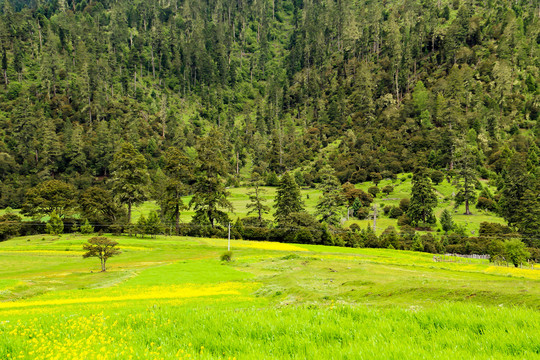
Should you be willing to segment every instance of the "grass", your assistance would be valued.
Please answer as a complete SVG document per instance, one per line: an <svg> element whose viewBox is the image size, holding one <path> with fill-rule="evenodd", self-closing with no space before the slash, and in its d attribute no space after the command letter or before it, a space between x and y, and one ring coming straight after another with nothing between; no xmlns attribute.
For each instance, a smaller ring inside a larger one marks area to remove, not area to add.
<svg viewBox="0 0 540 360"><path fill-rule="evenodd" d="M122 254L108 260L108 272L100 273L98 259L81 259L82 244L91 236L63 235L22 237L0 243L0 359L172 359L185 358L208 359L296 359L300 358L361 359L540 358L540 287L540 270L494 267L485 260L469 260L465 263L435 263L431 254L383 249L360 249L231 240L235 260L229 263L218 261L228 243L222 239L174 237L150 239L110 236L120 243Z"/></svg>

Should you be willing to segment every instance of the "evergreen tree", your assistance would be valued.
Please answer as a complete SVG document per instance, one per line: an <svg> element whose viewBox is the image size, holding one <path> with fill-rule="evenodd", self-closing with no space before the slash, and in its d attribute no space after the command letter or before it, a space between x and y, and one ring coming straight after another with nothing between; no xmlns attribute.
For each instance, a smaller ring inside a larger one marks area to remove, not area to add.
<svg viewBox="0 0 540 360"><path fill-rule="evenodd" d="M301 194L299 186L296 183L294 179L289 172L283 174L278 187L274 205L275 212L274 217L278 224L282 227L286 222L288 217L291 213L304 212L304 205L301 199Z"/></svg>
<svg viewBox="0 0 540 360"><path fill-rule="evenodd" d="M230 220L225 210L233 211L233 207L231 203L226 197L230 194L225 190L224 178L227 174L226 167L227 163L224 158L222 151L223 147L221 140L223 136L220 131L214 128L205 136L199 142L197 148L198 157L196 171L196 179L193 188L194 194L190 202L190 206L196 211L192 221L199 225L208 223L214 228L217 222L225 226Z"/></svg>
<svg viewBox="0 0 540 360"><path fill-rule="evenodd" d="M183 201L183 196L188 195L189 184L192 174L192 168L189 160L181 150L171 146L167 151L165 157L165 165L164 170L167 178L163 193L160 199L163 214L170 217L174 220L176 232L178 235L180 226L180 211L188 208Z"/></svg>
<svg viewBox="0 0 540 360"><path fill-rule="evenodd" d="M329 167L321 169L322 175L322 181L320 185L320 190L322 191L322 195L316 206L317 210L316 215L320 217L320 220L334 226L340 225L340 221L344 210L345 199L341 187L340 183L333 173L333 169Z"/></svg>
<svg viewBox="0 0 540 360"><path fill-rule="evenodd" d="M447 233L452 230L453 230L454 226L454 224L451 213L448 209L444 209L442 213L439 221L442 227L443 231L445 231L445 233Z"/></svg>
<svg viewBox="0 0 540 360"><path fill-rule="evenodd" d="M252 172L250 182L251 189L248 194L250 201L246 206L248 210L249 208L248 214L256 213L259 223L262 224L263 222L263 215L268 213L270 211L270 207L263 204L267 201L262 197L266 190L260 187L264 184L261 176L256 172Z"/></svg>
<svg viewBox="0 0 540 360"><path fill-rule="evenodd" d="M518 230L523 234L528 236L529 240L527 241L529 246L540 247L540 199L539 192L528 189L525 192L520 202L520 208L515 210L520 216L517 223Z"/></svg>
<svg viewBox="0 0 540 360"><path fill-rule="evenodd" d="M469 205L475 203L477 198L476 193L476 181L475 162L470 150L464 150L456 163L457 177L457 192L455 197L456 205L457 206L465 203L465 215L472 215Z"/></svg>
<svg viewBox="0 0 540 360"><path fill-rule="evenodd" d="M124 142L116 153L112 164L112 190L115 197L121 204L127 204L128 209L127 220L127 224L131 223L131 218L132 206L140 203L147 199L147 187L149 180L145 158L129 143Z"/></svg>
<svg viewBox="0 0 540 360"><path fill-rule="evenodd" d="M407 214L410 219L412 224L427 223L432 224L436 221L433 210L437 205L437 198L426 169L420 167L414 174L412 180L412 186L410 203Z"/></svg>
<svg viewBox="0 0 540 360"><path fill-rule="evenodd" d="M50 214L50 218L46 225L46 229L49 234L54 235L59 235L63 233L64 228L64 224L62 220L58 214L53 210L54 211Z"/></svg>
<svg viewBox="0 0 540 360"><path fill-rule="evenodd" d="M505 168L505 175L503 181L499 203L500 212L510 226L515 226L520 223L523 217L520 210L522 205L522 198L525 193L530 187L531 180L527 171L525 157L517 152L509 159Z"/></svg>

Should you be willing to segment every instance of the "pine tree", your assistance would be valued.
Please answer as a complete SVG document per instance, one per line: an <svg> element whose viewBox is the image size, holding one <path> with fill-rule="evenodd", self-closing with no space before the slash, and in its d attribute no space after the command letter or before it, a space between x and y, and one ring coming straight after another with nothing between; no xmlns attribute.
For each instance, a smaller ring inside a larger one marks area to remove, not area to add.
<svg viewBox="0 0 540 360"><path fill-rule="evenodd" d="M250 182L251 189L248 193L250 201L246 206L249 209L248 214L256 213L260 224L262 224L263 220L262 216L270 211L270 207L263 204L267 201L262 196L266 190L260 187L264 184L261 176L256 172L252 172Z"/></svg>
<svg viewBox="0 0 540 360"><path fill-rule="evenodd" d="M432 224L436 221L433 210L437 205L437 198L426 170L427 169L421 168L414 173L412 180L412 186L410 203L407 214L411 221L411 223L416 225L420 223L428 223Z"/></svg>
<svg viewBox="0 0 540 360"><path fill-rule="evenodd" d="M329 167L326 167L321 170L322 174L322 182L319 189L322 191L322 196L316 205L317 209L316 215L320 217L320 220L334 226L340 225L341 217L344 211L345 198L342 192L341 185L338 179L333 173L333 169Z"/></svg>
<svg viewBox="0 0 540 360"><path fill-rule="evenodd" d="M64 224L62 220L58 214L54 211L50 214L50 218L47 223L46 228L47 232L52 235L59 235L63 233L64 228Z"/></svg>
<svg viewBox="0 0 540 360"><path fill-rule="evenodd" d="M196 171L196 180L193 187L194 193L189 205L196 211L192 221L199 225L208 223L214 228L217 222L225 226L230 220L225 210L233 211L233 207L231 203L227 198L229 194L226 190L223 182L224 178L227 174L226 167L227 164L222 153L223 147L221 140L223 136L220 131L216 129L212 129L207 135L202 138L197 147L198 157Z"/></svg>
<svg viewBox="0 0 540 360"><path fill-rule="evenodd" d="M188 194L188 183L192 175L192 169L189 160L179 148L172 147L167 150L165 157L165 165L164 169L167 180L161 200L162 213L174 219L176 232L178 235L180 227L180 211L188 208L184 203L182 197Z"/></svg>
<svg viewBox="0 0 540 360"><path fill-rule="evenodd" d="M304 211L304 205L301 199L301 194L299 186L296 183L294 179L288 171L281 177L274 204L275 211L274 218L281 227L286 221L288 216L292 213Z"/></svg>
<svg viewBox="0 0 540 360"><path fill-rule="evenodd" d="M131 223L131 218L132 206L142 202L147 199L147 191L146 187L149 181L149 176L147 171L146 160L130 143L123 143L119 151L115 154L113 162L111 165L113 170L112 175L112 190L114 195L120 203L127 204L128 209L127 220L127 224Z"/></svg>
<svg viewBox="0 0 540 360"><path fill-rule="evenodd" d="M444 209L442 213L439 221L442 227L443 231L445 231L445 233L447 233L452 230L453 230L454 226L454 224L451 213L448 209Z"/></svg>
<svg viewBox="0 0 540 360"><path fill-rule="evenodd" d="M520 223L522 216L520 209L522 205L522 198L525 193L530 187L531 180L528 173L527 173L525 157L518 153L516 153L509 159L505 168L505 174L501 191L501 196L499 202L500 212L510 226L515 226Z"/></svg>
<svg viewBox="0 0 540 360"><path fill-rule="evenodd" d="M457 171L457 192L455 198L456 206L465 203L465 215L473 215L470 211L470 204L475 203L477 198L476 193L476 172L474 168L475 162L469 150L465 150L458 159L456 163Z"/></svg>

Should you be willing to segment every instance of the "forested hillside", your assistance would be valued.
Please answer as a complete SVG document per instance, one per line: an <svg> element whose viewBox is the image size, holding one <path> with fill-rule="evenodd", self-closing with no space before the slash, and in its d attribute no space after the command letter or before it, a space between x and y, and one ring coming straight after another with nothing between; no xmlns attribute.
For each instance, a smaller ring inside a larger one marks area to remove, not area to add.
<svg viewBox="0 0 540 360"><path fill-rule="evenodd" d="M307 186L323 181L328 164L341 183L371 181L424 167L442 171L445 176L489 180L500 192L483 194L496 205L502 200L502 214L512 208L507 201L519 201L528 189L532 208L538 203L540 83L540 4L533 0L472 0L436 1L418 0L360 1L246 0L42 1L0 0L0 42L2 75L0 81L0 207L21 208L27 189L51 179L65 180L81 191L95 185L111 188L112 161L122 144L130 143L148 168L151 182L140 182L159 200L170 160L165 153L172 147L180 150L179 158L196 167L182 170L213 176L231 186L245 180L253 170L275 186L275 175L294 170L296 182ZM193 184L196 180L177 177L178 181ZM519 222L506 213L510 226ZM204 165L205 157L216 163Z"/></svg>

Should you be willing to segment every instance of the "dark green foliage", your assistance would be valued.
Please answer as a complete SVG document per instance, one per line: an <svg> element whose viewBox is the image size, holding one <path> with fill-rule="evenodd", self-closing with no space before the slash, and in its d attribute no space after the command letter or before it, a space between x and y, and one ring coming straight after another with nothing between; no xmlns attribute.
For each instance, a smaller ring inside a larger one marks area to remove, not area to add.
<svg viewBox="0 0 540 360"><path fill-rule="evenodd" d="M320 184L320 188L323 193L316 206L317 210L316 215L320 217L321 222L325 222L333 226L339 226L341 219L344 214L344 210L345 198L342 192L342 189L338 179L333 175L333 169L324 167L322 177L322 183Z"/></svg>
<svg viewBox="0 0 540 360"><path fill-rule="evenodd" d="M226 262L231 262L233 258L233 252L231 251L227 251L220 255L220 260Z"/></svg>
<svg viewBox="0 0 540 360"><path fill-rule="evenodd" d="M188 208L183 202L182 197L188 194L189 184L192 178L193 169L189 160L181 150L175 147L170 147L165 154L165 161L164 172L166 176L165 185L160 193L159 200L161 207L162 213L167 217L174 221L176 233L179 234L180 224L180 211Z"/></svg>
<svg viewBox="0 0 540 360"><path fill-rule="evenodd" d="M380 190L377 186L373 186L368 189L369 194L375 198L380 191Z"/></svg>
<svg viewBox="0 0 540 360"><path fill-rule="evenodd" d="M485 197L479 196L476 202L476 207L477 209L481 209L493 212L497 212L497 204L491 199Z"/></svg>
<svg viewBox="0 0 540 360"><path fill-rule="evenodd" d="M456 180L457 184L457 192L455 198L456 205L465 204L465 215L473 215L470 211L470 204L474 204L476 200L476 186L477 178L476 180L475 162L469 149L464 149L457 162L458 167Z"/></svg>
<svg viewBox="0 0 540 360"><path fill-rule="evenodd" d="M401 216L402 216L404 212L398 207L392 206L389 212L389 217L393 219L397 219Z"/></svg>
<svg viewBox="0 0 540 360"><path fill-rule="evenodd" d="M304 211L304 205L301 199L300 189L288 171L281 178L274 203L275 212L274 217L280 227L284 227L286 223L290 222L289 215L293 213L298 213Z"/></svg>
<svg viewBox="0 0 540 360"><path fill-rule="evenodd" d="M23 205L22 212L24 215L40 217L51 213L54 211L58 216L62 217L73 212L76 204L76 190L72 185L58 180L48 180L28 190L25 196L25 202Z"/></svg>
<svg viewBox="0 0 540 360"><path fill-rule="evenodd" d="M101 187L93 186L86 189L81 195L79 199L79 206L82 216L91 222L97 224L109 225L114 223L120 219L125 215L125 211L114 198L112 192Z"/></svg>
<svg viewBox="0 0 540 360"><path fill-rule="evenodd" d="M403 212L407 212L410 205L410 199L404 198L400 200L399 207Z"/></svg>
<svg viewBox="0 0 540 360"><path fill-rule="evenodd" d="M434 224L436 221L433 211L437 204L437 198L426 170L421 168L416 171L412 179L412 185L410 204L406 214L412 224L417 225L420 223L425 223Z"/></svg>
<svg viewBox="0 0 540 360"><path fill-rule="evenodd" d="M444 174L440 171L438 170L434 170L430 172L430 177L434 185L437 185L443 182L444 178Z"/></svg>
<svg viewBox="0 0 540 360"><path fill-rule="evenodd" d="M391 193L393 192L394 188L394 187L390 185L386 185L388 186L383 187L381 191L387 196Z"/></svg>
<svg viewBox="0 0 540 360"><path fill-rule="evenodd" d="M23 219L19 215L8 213L0 216L0 241L4 241L12 237L15 237L19 235L21 231L22 225L21 220Z"/></svg>
<svg viewBox="0 0 540 360"><path fill-rule="evenodd" d="M147 199L147 186L149 182L149 178L145 158L134 148L132 144L124 142L121 145L119 150L115 153L113 163L111 164L112 172L112 191L115 197L119 202L128 206L127 217L127 223L131 223L131 209L134 204L138 204Z"/></svg>
<svg viewBox="0 0 540 360"><path fill-rule="evenodd" d="M224 179L227 173L226 168L226 163L223 154L222 134L217 128L213 128L201 141L197 147L198 159L197 157L196 173L197 175L193 186L194 194L190 202L190 206L195 210L195 214L192 220L193 223L200 225L210 225L213 229L217 224L226 225L230 220L225 210L232 211L233 209L232 205L227 198L228 193L225 188Z"/></svg>

